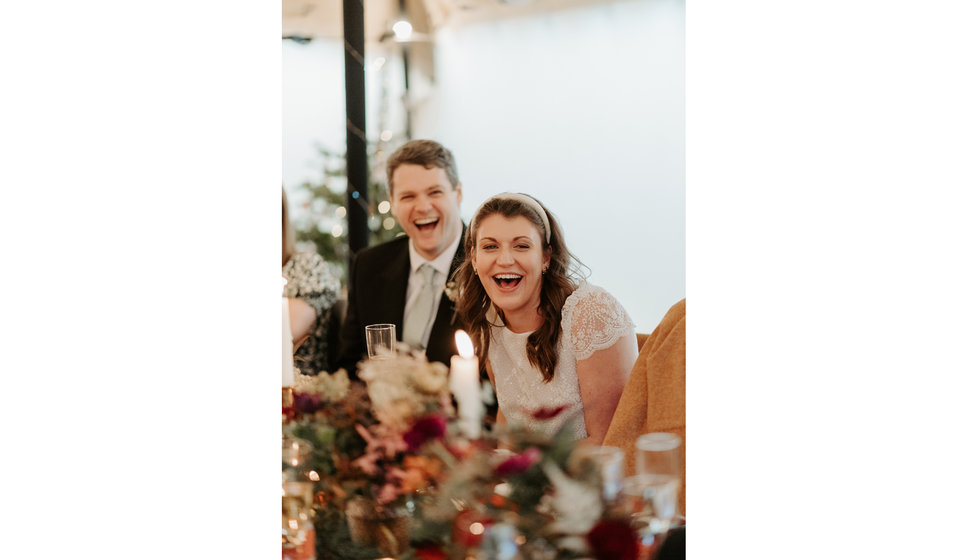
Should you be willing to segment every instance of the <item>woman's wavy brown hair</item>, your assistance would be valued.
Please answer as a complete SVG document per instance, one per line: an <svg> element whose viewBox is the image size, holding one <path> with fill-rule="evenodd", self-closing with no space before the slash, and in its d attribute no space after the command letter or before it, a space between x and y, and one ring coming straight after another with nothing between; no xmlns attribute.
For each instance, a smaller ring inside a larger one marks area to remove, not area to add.
<svg viewBox="0 0 980 560"><path fill-rule="evenodd" d="M498 214L508 218L520 216L529 220L538 231L543 243L545 239L544 225L536 210L522 201L492 197L482 204L473 217L466 232L465 245L465 261L457 269L453 277L457 291L456 312L464 328L473 339L481 370L486 369L492 326L486 316L491 309L506 325L506 317L490 300L473 266L477 232L483 220L489 216ZM558 354L557 348L561 333L561 312L566 299L584 278L583 271L586 267L568 250L558 222L549 211L541 205L548 218L552 239L542 247L546 255L550 248L550 264L542 279L539 312L544 319L541 327L529 336L526 347L529 363L540 371L545 382L553 380Z"/></svg>

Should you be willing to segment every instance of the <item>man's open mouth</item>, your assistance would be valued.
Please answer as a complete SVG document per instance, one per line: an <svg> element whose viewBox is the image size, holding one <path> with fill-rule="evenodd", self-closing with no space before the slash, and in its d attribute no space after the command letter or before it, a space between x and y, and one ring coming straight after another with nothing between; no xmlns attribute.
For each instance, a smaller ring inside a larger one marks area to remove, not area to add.
<svg viewBox="0 0 980 560"><path fill-rule="evenodd" d="M428 232L434 230L439 222L439 218L429 218L415 221L414 224L420 231L424 232Z"/></svg>

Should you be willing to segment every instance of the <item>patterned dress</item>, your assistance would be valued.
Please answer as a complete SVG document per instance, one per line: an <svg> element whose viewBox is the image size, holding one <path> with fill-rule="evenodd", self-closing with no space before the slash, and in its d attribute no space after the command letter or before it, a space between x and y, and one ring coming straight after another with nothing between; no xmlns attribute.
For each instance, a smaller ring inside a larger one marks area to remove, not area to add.
<svg viewBox="0 0 980 560"><path fill-rule="evenodd" d="M526 344L531 332L518 334L502 326L492 326L489 350L489 360L494 374L498 403L506 421L525 425L553 436L567 422L571 422L576 439L587 437L583 405L578 382L577 362L589 358L594 352L611 347L625 335L635 341L635 325L622 306L613 296L601 288L583 282L567 299L562 309L561 333L558 345L558 358L553 379L545 384L539 370L531 366L527 357ZM567 409L557 416L543 421L534 419L530 413L543 408L555 408L566 405Z"/></svg>
<svg viewBox="0 0 980 560"><path fill-rule="evenodd" d="M282 267L282 275L287 281L284 293L286 297L302 299L314 309L316 317L308 338L294 354L294 363L301 373L308 375L315 375L321 371L328 371L327 332L331 306L336 302L340 288L339 278L332 274L326 262L315 252L298 252Z"/></svg>

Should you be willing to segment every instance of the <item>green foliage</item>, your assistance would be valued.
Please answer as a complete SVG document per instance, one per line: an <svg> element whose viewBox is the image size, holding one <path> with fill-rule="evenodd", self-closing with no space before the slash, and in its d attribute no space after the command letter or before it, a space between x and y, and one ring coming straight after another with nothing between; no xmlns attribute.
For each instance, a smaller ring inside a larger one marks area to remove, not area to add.
<svg viewBox="0 0 980 560"><path fill-rule="evenodd" d="M537 439L533 433L530 437L524 433L525 440L517 442L516 451L523 451L531 447L536 447L543 451L541 460L523 473L512 477L509 481L512 488L509 500L520 507L520 513L524 515L532 515L545 494L550 490L551 484L542 467L545 462L550 461L558 465L566 465L575 446L574 432L571 423L566 423L551 441Z"/></svg>
<svg viewBox="0 0 980 560"><path fill-rule="evenodd" d="M309 194L309 203L302 206L309 215L293 217L297 241L313 243L318 253L328 262L337 264L346 272L349 250L346 215L342 218L337 217L338 208L346 208L346 188L347 176L345 155L320 148L322 160L322 179L314 183L304 182L299 188ZM390 211L385 214L379 213L378 204L388 199L383 172L372 172L369 179L366 207L368 217L369 245L374 245L394 238L403 232L396 220L392 229L384 229L384 219L393 217ZM325 224L344 224L342 235L334 236L332 229ZM378 168L370 159L377 152L369 146L369 169Z"/></svg>

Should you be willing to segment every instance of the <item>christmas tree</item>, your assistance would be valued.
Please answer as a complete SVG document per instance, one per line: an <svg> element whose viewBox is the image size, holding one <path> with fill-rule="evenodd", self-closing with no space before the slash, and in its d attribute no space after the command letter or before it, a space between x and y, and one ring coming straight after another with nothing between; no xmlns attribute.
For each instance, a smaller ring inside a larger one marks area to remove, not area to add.
<svg viewBox="0 0 980 560"><path fill-rule="evenodd" d="M336 267L339 277L345 279L349 253L346 199L347 179L345 155L319 147L323 161L321 180L314 182L303 182L298 189L297 204L291 204L291 220L295 229L297 244L305 249L314 248L331 266ZM366 204L368 217L369 245L375 245L402 235L403 231L391 213L384 177L383 162L373 161L386 154L379 150L369 150L370 172Z"/></svg>

